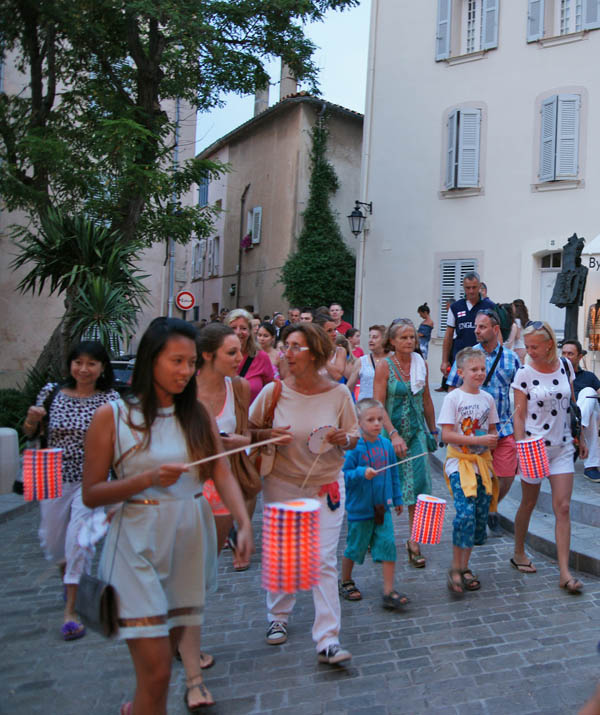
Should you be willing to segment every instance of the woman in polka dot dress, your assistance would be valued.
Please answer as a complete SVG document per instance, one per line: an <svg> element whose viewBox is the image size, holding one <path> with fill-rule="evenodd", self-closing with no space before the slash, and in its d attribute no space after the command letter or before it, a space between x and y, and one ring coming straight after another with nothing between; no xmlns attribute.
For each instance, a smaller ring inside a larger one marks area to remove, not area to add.
<svg viewBox="0 0 600 715"><path fill-rule="evenodd" d="M531 362L518 370L513 383L515 408L514 429L516 439L544 438L550 466L550 482L555 523L555 537L560 574L559 585L570 593L579 593L584 585L569 572L570 528L569 510L573 483L574 459L574 449L570 427L569 405L572 392L573 370L569 361L562 362L558 359L556 339L553 330L547 323L536 321L524 330L525 347ZM536 569L525 553L524 546L531 515L539 495L541 480L521 475L522 500L515 518L515 538L514 555L510 563L522 573L534 573ZM587 451L586 444L580 441L580 454L584 458Z"/></svg>

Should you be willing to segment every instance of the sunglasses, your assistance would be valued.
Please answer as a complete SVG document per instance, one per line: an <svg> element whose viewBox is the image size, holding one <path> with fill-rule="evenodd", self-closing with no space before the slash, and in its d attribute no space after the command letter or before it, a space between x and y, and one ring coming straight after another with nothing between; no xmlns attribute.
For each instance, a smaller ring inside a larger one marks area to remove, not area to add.
<svg viewBox="0 0 600 715"><path fill-rule="evenodd" d="M477 312L477 315L481 315L480 314L484 315L488 317L493 321L495 325L499 325L500 323L499 317L498 315L494 310L490 309L482 309Z"/></svg>
<svg viewBox="0 0 600 715"><path fill-rule="evenodd" d="M527 328L532 328L537 331L542 330L547 334L549 339L553 339L548 329L544 324L542 321L531 321L527 326Z"/></svg>

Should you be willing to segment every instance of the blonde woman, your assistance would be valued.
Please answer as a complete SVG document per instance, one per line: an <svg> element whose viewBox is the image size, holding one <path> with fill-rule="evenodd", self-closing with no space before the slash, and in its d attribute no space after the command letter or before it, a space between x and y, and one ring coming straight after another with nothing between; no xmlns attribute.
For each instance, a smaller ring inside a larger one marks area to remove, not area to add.
<svg viewBox="0 0 600 715"><path fill-rule="evenodd" d="M569 572L570 535L571 531L569 511L573 484L574 450L570 428L570 400L573 395L572 383L575 375L569 360L562 361L558 359L556 338L552 329L546 322L537 321L532 323L523 331L525 346L530 363L521 367L517 372L513 382L515 411L514 418L514 433L517 441L529 438L544 438L550 465L549 479L552 493L552 504L555 517L555 538L560 575L559 586L572 594L581 592L583 584ZM541 480L521 475L522 499L515 518L515 545L511 565L522 573L536 573L536 568L525 553L525 541L531 516L539 495ZM587 454L587 448L581 434L580 443L580 453L583 459Z"/></svg>
<svg viewBox="0 0 600 715"><path fill-rule="evenodd" d="M263 387L274 379L274 373L271 361L268 355L257 347L252 327L252 315L244 309L236 309L229 312L224 322L233 329L240 341L242 354L242 361L238 369L238 374L246 379L250 386L251 404Z"/></svg>

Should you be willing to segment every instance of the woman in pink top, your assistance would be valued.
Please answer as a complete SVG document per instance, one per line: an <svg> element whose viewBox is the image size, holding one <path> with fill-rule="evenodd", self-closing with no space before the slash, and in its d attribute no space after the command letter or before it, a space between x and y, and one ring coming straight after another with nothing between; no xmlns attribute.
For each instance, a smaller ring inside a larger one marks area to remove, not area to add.
<svg viewBox="0 0 600 715"><path fill-rule="evenodd" d="M251 404L265 385L273 381L274 377L273 367L270 358L264 351L257 348L252 328L252 315L243 309L236 309L229 312L225 321L234 331L241 343L242 361L238 369L238 374L246 379L250 386Z"/></svg>

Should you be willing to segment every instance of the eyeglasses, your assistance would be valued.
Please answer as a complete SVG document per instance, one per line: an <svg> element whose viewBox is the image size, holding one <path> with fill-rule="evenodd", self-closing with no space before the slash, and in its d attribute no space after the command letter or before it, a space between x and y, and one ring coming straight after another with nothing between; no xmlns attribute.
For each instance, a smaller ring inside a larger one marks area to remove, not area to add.
<svg viewBox="0 0 600 715"><path fill-rule="evenodd" d="M291 351L294 355L304 351L310 350L309 346L290 345L286 343L287 344L283 344L282 349L285 352Z"/></svg>

